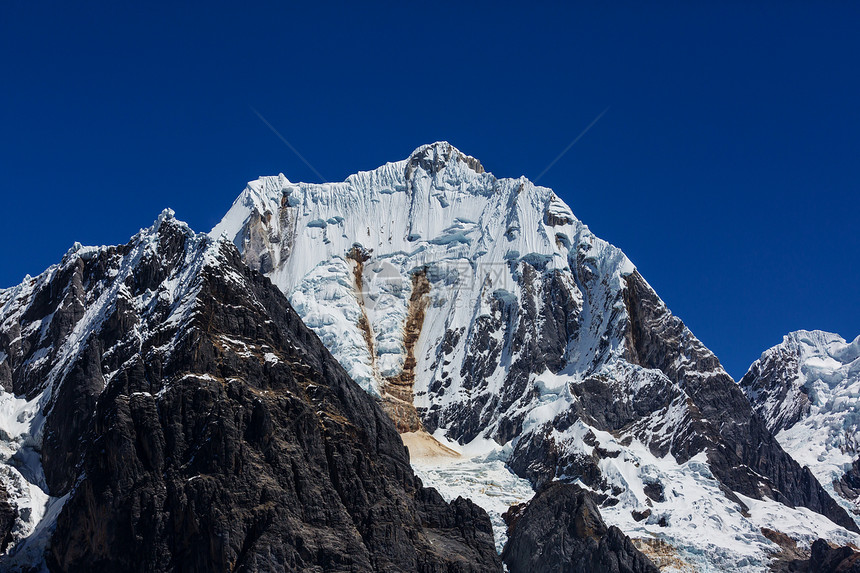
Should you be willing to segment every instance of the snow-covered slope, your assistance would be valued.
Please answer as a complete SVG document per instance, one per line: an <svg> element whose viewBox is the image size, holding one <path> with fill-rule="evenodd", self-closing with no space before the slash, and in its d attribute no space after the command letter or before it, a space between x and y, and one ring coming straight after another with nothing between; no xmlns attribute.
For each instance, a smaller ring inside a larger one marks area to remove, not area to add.
<svg viewBox="0 0 860 573"><path fill-rule="evenodd" d="M419 148L410 159L352 176L343 183L318 185L292 184L283 176L252 181L212 234L225 234L239 246L247 262L265 272L287 294L295 308L360 384L374 394L388 394L412 354L415 361L417 408L427 412L430 427L458 424L467 442L489 426L509 438L519 431L501 420L500 413L516 411L527 377L520 367L515 391L506 390L509 369L502 363L514 364L523 353L521 346L535 344L534 333L523 333L522 340L505 340L506 324L497 324L525 294L533 300L536 312L547 313L560 331L543 336L557 355L547 356L553 371L566 364L580 371L623 351L617 339L600 344L601 333L612 329L610 312L624 303L613 296L634 268L620 251L593 236L549 189L534 186L524 178L499 180L482 170L479 162L444 144ZM605 278L594 300L583 300L573 277L563 271L572 263L582 269L582 275ZM564 308L554 308L547 286L565 291L565 304L586 304L578 316L563 316ZM404 327L416 306L424 307L423 325L412 349ZM469 421L459 415L457 406L465 396L487 398ZM577 355L565 356L566 330L577 331L581 340L571 347ZM430 288L423 300L414 300L412 294L426 282ZM522 425L525 411L513 413L513 427ZM486 400L504 394L500 408ZM544 393L554 397L549 373ZM495 358L490 362L478 360L479 356ZM490 372L483 366L499 365Z"/></svg>
<svg viewBox="0 0 860 573"><path fill-rule="evenodd" d="M857 528L844 511L780 447L716 358L667 308L621 251L593 235L554 192L524 179L500 179L484 171L479 161L443 142L420 147L407 159L351 176L341 183L295 184L282 175L251 181L211 234L232 239L250 265L266 273L354 378L371 394L378 396L402 431L423 430L459 444L493 441L511 469L537 486L556 478L579 483L601 495L605 517L636 537L665 539L698 568L737 566L760 571L774 547L734 492L760 501L773 512L798 512L792 506L805 506L847 527Z"/></svg>
<svg viewBox="0 0 860 573"><path fill-rule="evenodd" d="M819 331L802 331L786 334L782 343L765 351L739 383L756 410L760 413L785 450L801 464L810 468L824 488L828 491L857 517L860 513L860 370L860 336L848 343L840 335Z"/></svg>

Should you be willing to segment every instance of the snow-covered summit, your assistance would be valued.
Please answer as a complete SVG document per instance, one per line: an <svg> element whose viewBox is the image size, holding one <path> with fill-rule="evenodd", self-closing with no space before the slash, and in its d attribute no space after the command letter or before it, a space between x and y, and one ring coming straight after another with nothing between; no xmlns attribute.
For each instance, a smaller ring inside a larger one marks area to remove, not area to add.
<svg viewBox="0 0 860 573"><path fill-rule="evenodd" d="M441 141L420 146L412 152L407 160L407 164L413 167L420 166L427 172L434 172L450 166L451 162L463 165L477 174L484 174L484 168L478 159L463 153L446 141Z"/></svg>
<svg viewBox="0 0 860 573"><path fill-rule="evenodd" d="M784 336L782 343L766 350L739 383L757 411L764 419L783 447L801 464L809 467L825 489L855 513L860 509L860 500L855 493L840 486L840 482L860 456L860 336L848 343L840 335L816 330L812 331L800 330Z"/></svg>
<svg viewBox="0 0 860 573"><path fill-rule="evenodd" d="M518 474L538 486L555 478L578 483L602 496L604 516L634 538L665 540L695 566L761 570L775 546L762 535L757 515L781 514L791 523L812 523L791 509L803 505L851 528L857 527L816 483L806 487L802 469L783 452L714 355L672 314L622 251L593 235L553 191L523 178L497 178L473 158L442 142L420 147L407 158L352 175L341 183L293 183L283 175L251 181L211 234L232 240L248 264L270 277L352 377L380 400L402 431L426 431L453 448L484 444ZM832 538L852 535L822 517L816 527L784 531L807 543L815 530L834 532ZM739 496L761 501L749 518Z"/></svg>
<svg viewBox="0 0 860 573"><path fill-rule="evenodd" d="M801 330L784 335L782 343L763 352L759 360L753 363L741 384L767 422L772 431L777 432L788 428L807 415L813 405L820 407L826 405L829 399L845 390L845 386L854 371L860 368L860 363L854 364L860 354L860 337L848 344L840 335L817 330L811 331Z"/></svg>
<svg viewBox="0 0 860 573"><path fill-rule="evenodd" d="M211 234L232 238L248 263L266 274L289 296L305 320L315 329L359 383L376 393L386 377L397 374L406 360L406 349L399 331L407 315L412 273L423 268L435 288L430 320L440 320L438 327L467 320L478 291L503 299L507 287L513 288L514 268L521 259L544 271L567 267L571 252L586 264L599 262L616 267L616 281L635 268L616 248L594 237L550 189L535 186L526 179L499 179L484 170L479 161L442 142L419 147L406 159L351 176L341 183L312 184L292 183L282 175L251 181ZM367 297L360 301L354 295L355 270L349 252L373 252L369 268L361 270ZM405 284L390 279L390 264ZM358 323L365 314L370 333L362 330ZM328 279L325 293L316 294L322 279ZM368 335L375 344L372 350L364 341Z"/></svg>

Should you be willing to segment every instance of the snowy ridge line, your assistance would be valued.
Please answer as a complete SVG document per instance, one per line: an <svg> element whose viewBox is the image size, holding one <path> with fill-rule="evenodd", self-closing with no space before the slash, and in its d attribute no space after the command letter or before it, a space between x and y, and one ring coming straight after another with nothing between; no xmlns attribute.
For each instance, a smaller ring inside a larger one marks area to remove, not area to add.
<svg viewBox="0 0 860 573"><path fill-rule="evenodd" d="M78 322L64 343L54 366L49 373L43 396L43 406L47 406L51 399L54 383L68 374L68 370L79 356L91 334L99 329L104 321L116 308L118 298L132 298L126 286L127 281L145 256L157 257L158 230L167 221L179 227L188 239L196 243L194 250L186 250L186 259L181 276L165 282L168 284L167 294L173 304L170 315L165 323L169 326L179 324L189 310L188 305L174 304L189 300L193 303L196 292L190 284L190 279L197 276L205 261L203 253L212 242L208 235L194 233L185 223L175 220L173 210L165 208L152 227L141 231L130 240L134 245L132 251L122 258L122 263L111 283L94 304L89 305L82 319ZM140 331L140 323L136 323L133 332L141 345L146 335ZM144 310L142 301L136 300L135 305L138 311ZM73 264L76 256L81 256L79 250L69 260L67 264ZM93 253L91 248L83 252Z"/></svg>

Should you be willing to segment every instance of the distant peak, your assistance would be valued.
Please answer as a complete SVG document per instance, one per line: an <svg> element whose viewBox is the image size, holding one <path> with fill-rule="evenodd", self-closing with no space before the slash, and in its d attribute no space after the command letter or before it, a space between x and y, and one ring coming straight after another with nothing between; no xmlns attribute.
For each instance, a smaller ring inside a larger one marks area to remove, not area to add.
<svg viewBox="0 0 860 573"><path fill-rule="evenodd" d="M791 332L783 337L783 344L788 344L792 342L812 347L818 347L823 348L834 342L841 343L845 342L843 337L838 334L820 330L800 330Z"/></svg>
<svg viewBox="0 0 860 573"><path fill-rule="evenodd" d="M165 208L159 215L156 222L156 225L159 226L166 220L171 220L175 218L175 211L170 208Z"/></svg>
<svg viewBox="0 0 860 573"><path fill-rule="evenodd" d="M409 170L419 167L429 173L437 173L446 167L452 162L459 162L464 164L476 173L480 174L486 172L478 159L463 153L446 141L439 141L434 143L422 145L412 152L408 160Z"/></svg>
<svg viewBox="0 0 860 573"><path fill-rule="evenodd" d="M144 236L161 236L178 234L193 238L197 234L184 222L176 218L174 210L166 207L158 216L153 225L148 229L142 229L140 233Z"/></svg>

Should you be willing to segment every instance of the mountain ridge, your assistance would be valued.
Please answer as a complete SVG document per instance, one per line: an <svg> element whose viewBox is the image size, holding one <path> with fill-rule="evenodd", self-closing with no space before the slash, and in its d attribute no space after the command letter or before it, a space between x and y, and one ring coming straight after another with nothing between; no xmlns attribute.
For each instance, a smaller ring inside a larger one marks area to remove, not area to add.
<svg viewBox="0 0 860 573"><path fill-rule="evenodd" d="M51 570L75 571L228 570L383 570L437 572L500 571L487 514L466 499L447 503L433 490L423 487L409 466L408 455L388 416L343 371L267 278L247 268L232 245L192 231L166 210L155 224L119 247L75 248L57 265L18 288L0 293L0 343L8 376L1 399L31 417L2 416L5 448L0 481L7 491L13 475L28 484L30 498L51 496L41 513L15 525L13 549L0 558L3 569L44 568L44 550ZM18 467L44 473L44 479L34 484L18 473Z"/></svg>
<svg viewBox="0 0 860 573"><path fill-rule="evenodd" d="M557 480L586 491L594 511L643 546L656 539L692 567L759 571L767 567L781 534L804 546L821 536L842 545L860 542L856 524L820 477L787 455L770 428L771 415L759 415L716 358L668 308L622 251L594 236L556 194L525 179L499 179L445 141L418 147L408 158L350 176L343 183L293 184L282 175L251 182L210 235L194 233L168 210L124 246L72 248L58 265L0 294L0 486L14 514L0 501L0 541L14 544L3 564L26 565L50 546L50 565L58 569L170 567L327 568L352 563L361 570L487 571L500 567L487 514L479 508L485 492L474 490L478 506L449 494L463 485L446 482L501 471L500 462L541 491ZM416 480L396 430L426 432L463 458L455 472L421 472L442 496ZM843 481L849 490L856 484L849 470ZM253 484L234 475L257 475ZM764 534L776 522L782 530Z"/></svg>

